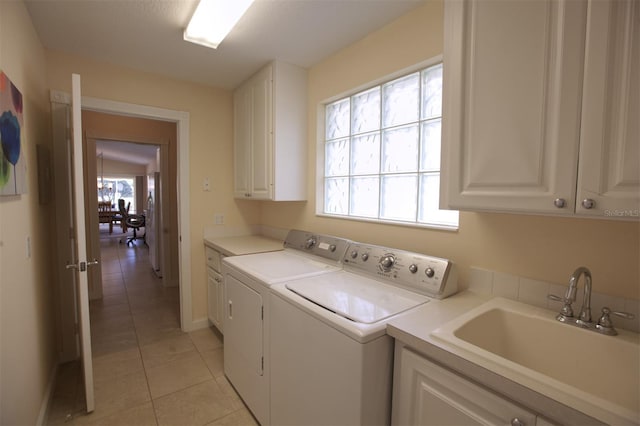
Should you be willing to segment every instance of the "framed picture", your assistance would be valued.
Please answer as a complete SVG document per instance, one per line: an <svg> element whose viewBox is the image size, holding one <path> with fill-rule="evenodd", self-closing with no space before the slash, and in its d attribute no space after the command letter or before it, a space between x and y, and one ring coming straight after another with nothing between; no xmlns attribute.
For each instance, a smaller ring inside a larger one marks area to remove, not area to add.
<svg viewBox="0 0 640 426"><path fill-rule="evenodd" d="M0 195L16 195L26 193L26 162L24 156L24 149L23 99L21 93L10 80L4 72L0 71Z"/></svg>

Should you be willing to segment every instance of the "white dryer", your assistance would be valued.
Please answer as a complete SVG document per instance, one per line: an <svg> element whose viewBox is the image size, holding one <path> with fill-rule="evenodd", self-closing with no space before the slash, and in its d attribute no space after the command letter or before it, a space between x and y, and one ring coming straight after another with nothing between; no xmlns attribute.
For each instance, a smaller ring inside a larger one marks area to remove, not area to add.
<svg viewBox="0 0 640 426"><path fill-rule="evenodd" d="M335 272L342 269L341 261L350 242L344 239L297 230L291 230L287 236L282 251L224 258L222 268L225 290L225 302L224 373L259 422L264 426L270 423L270 400L269 395L270 379L269 362L270 316L269 292L272 285L303 277L310 277Z"/></svg>
<svg viewBox="0 0 640 426"><path fill-rule="evenodd" d="M271 423L279 425L385 425L390 423L393 358L393 339L386 334L386 322L426 303L438 303L431 298L443 298L456 291L457 283L452 263L447 260L399 250L353 243L343 258L343 270L312 277L301 278L272 286L271 317Z"/></svg>

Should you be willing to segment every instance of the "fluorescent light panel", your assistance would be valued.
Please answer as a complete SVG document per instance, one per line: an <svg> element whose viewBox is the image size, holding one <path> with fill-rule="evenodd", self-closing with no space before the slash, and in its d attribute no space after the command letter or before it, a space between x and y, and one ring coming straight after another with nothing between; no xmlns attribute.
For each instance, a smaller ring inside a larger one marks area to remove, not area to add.
<svg viewBox="0 0 640 426"><path fill-rule="evenodd" d="M200 0L200 1L183 35L184 40L215 49L222 41L245 13L254 0Z"/></svg>

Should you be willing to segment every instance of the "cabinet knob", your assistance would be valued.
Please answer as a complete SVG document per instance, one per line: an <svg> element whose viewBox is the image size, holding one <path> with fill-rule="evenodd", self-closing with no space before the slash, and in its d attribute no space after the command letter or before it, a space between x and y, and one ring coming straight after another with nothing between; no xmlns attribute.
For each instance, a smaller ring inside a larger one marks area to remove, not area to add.
<svg viewBox="0 0 640 426"><path fill-rule="evenodd" d="M511 418L511 423L510 421L511 426L524 426L527 424L518 418L516 417L515 416L512 420Z"/></svg>
<svg viewBox="0 0 640 426"><path fill-rule="evenodd" d="M595 202L593 199L587 198L583 200L581 204L586 209L591 209L595 206Z"/></svg>
<svg viewBox="0 0 640 426"><path fill-rule="evenodd" d="M554 203L555 207L560 208L564 208L566 204L566 203L565 199L561 198L556 198L554 201Z"/></svg>

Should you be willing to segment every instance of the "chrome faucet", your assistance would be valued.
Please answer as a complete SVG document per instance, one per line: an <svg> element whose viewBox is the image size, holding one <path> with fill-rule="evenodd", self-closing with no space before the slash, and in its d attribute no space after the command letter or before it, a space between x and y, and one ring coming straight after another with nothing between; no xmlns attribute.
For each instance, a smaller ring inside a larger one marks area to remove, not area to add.
<svg viewBox="0 0 640 426"><path fill-rule="evenodd" d="M556 317L558 321L572 324L588 328L592 327L591 308L592 277L590 271L585 267L578 267L572 274L570 278L569 286L563 299L554 295L548 295L548 299L564 302L560 312ZM577 288L579 279L584 274L584 278L583 303L578 318L574 319L572 304L576 299Z"/></svg>
<svg viewBox="0 0 640 426"><path fill-rule="evenodd" d="M602 307L602 313L596 325L592 322L591 311L591 303L592 277L590 271L585 267L578 267L572 274L570 278L569 285L564 297L548 294L549 300L559 301L563 303L562 307L556 318L560 322L595 331L604 334L614 336L618 334L613 325L610 318L611 314L627 319L635 319L634 315L626 312L611 311L608 307ZM584 274L584 289L582 306L578 318L574 318L572 304L576 299L577 288L579 279Z"/></svg>
<svg viewBox="0 0 640 426"><path fill-rule="evenodd" d="M570 278L569 284L569 288L566 295L573 294L573 299L574 301L577 290L578 281L581 275L584 275L584 279L583 300L581 309L576 324L583 327L589 327L592 325L591 308L592 277L590 271L585 267L578 267L573 273Z"/></svg>

